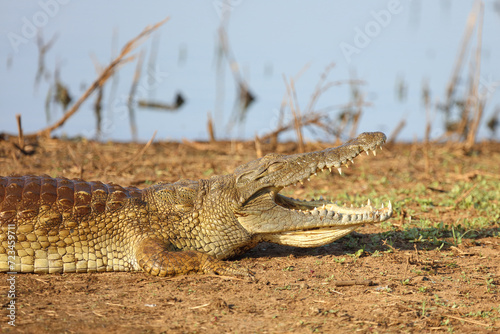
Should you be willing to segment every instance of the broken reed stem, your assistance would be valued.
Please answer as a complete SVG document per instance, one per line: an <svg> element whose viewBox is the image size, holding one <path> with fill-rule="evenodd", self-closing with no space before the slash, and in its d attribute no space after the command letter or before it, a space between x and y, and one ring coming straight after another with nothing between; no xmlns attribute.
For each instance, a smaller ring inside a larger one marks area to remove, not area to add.
<svg viewBox="0 0 500 334"><path fill-rule="evenodd" d="M103 90L103 86L99 86L96 100L94 104L94 112L96 116L96 134L97 138L100 138L102 131L101 127L102 121L102 106Z"/></svg>
<svg viewBox="0 0 500 334"><path fill-rule="evenodd" d="M456 85L457 85L462 66L463 61L465 57L465 53L467 49L476 21L477 15L477 10L474 9L479 5L479 0L476 0L472 9L467 19L466 27L463 38L461 48L458 55L452 75L448 84L447 91L447 98L446 105L451 107L451 100L454 94Z"/></svg>
<svg viewBox="0 0 500 334"><path fill-rule="evenodd" d="M244 82L238 68L238 64L234 56L229 47L227 33L224 27L221 26L219 29L219 38L222 54L227 60L231 71L236 82L240 83Z"/></svg>
<svg viewBox="0 0 500 334"><path fill-rule="evenodd" d="M57 34L53 35L53 36L50 40L50 41L45 44L43 38L41 30L38 30L37 39L37 44L39 53L38 58L38 67L35 79L35 87L36 89L41 79L45 73L45 56L46 54L53 45L55 41L57 38Z"/></svg>
<svg viewBox="0 0 500 334"><path fill-rule="evenodd" d="M262 147L260 139L258 135L256 133L254 143L255 141L256 156L257 158L261 158L263 155L262 151Z"/></svg>
<svg viewBox="0 0 500 334"><path fill-rule="evenodd" d="M302 131L302 118L295 87L293 78L292 80L291 78L290 84L294 102L295 109L294 116L294 120L297 133L299 142L299 150L300 154L305 152L303 136Z"/></svg>
<svg viewBox="0 0 500 334"><path fill-rule="evenodd" d="M283 74L283 77L285 84L287 92L288 99L288 103L294 119L294 126L297 136L299 148L299 153L304 153L304 147L301 128L301 123L299 117L300 117L294 105L294 100L292 94L292 89L294 89L293 83L293 79L290 80L290 85L288 82L285 76Z"/></svg>
<svg viewBox="0 0 500 334"><path fill-rule="evenodd" d="M424 143L428 143L430 140L430 135L432 127L431 117L430 110L431 106L430 101L430 91L427 80L423 83L422 92L422 96L425 107L426 119L426 123L424 139Z"/></svg>
<svg viewBox="0 0 500 334"><path fill-rule="evenodd" d="M94 105L94 112L96 119L96 138L100 138L101 134L102 112L103 86L99 86L97 89L97 96ZM94 64L95 70L97 75L100 75L102 72L102 67L97 58L94 54L91 54L91 58Z"/></svg>
<svg viewBox="0 0 500 334"><path fill-rule="evenodd" d="M232 130L233 126L244 119L250 105L255 99L255 97L250 90L247 82L240 71L238 63L229 45L227 33L222 21L219 29L220 55L217 56L222 58L224 56L227 61L237 87L238 91L236 105L237 106L233 111L231 118L227 126L228 131Z"/></svg>
<svg viewBox="0 0 500 334"><path fill-rule="evenodd" d="M22 127L21 119L21 115L20 114L16 114L16 117L18 129L18 142L19 148L22 152L23 151L25 146L24 143L24 137Z"/></svg>
<svg viewBox="0 0 500 334"><path fill-rule="evenodd" d="M133 80L129 94L128 99L127 105L129 113L129 123L133 141L137 141L137 127L134 108L133 107L134 98L136 94L137 88L141 75L142 68L142 64L144 59L144 50L140 52L139 57L137 62Z"/></svg>
<svg viewBox="0 0 500 334"><path fill-rule="evenodd" d="M484 15L484 3L481 1L479 5L477 36L477 45L475 57L475 70L473 82L473 88L471 92L472 96L468 97L473 100L472 106L474 109L474 113L472 123L468 133L467 132L466 147L467 149L471 149L475 141L480 122L484 108L484 104L481 100L479 96L480 69L481 65L482 32Z"/></svg>
<svg viewBox="0 0 500 334"><path fill-rule="evenodd" d="M430 111L430 92L427 81L424 81L422 88L422 98L425 106L426 122L424 138L424 143L425 165L425 172L429 177L431 165L430 164L429 153L430 139L431 127L432 127Z"/></svg>
<svg viewBox="0 0 500 334"><path fill-rule="evenodd" d="M209 136L210 143L212 143L216 142L213 121L212 117L210 112L208 112L207 119L207 128Z"/></svg>
<svg viewBox="0 0 500 334"><path fill-rule="evenodd" d="M136 48L140 40L148 36L152 32L165 23L169 19L168 17L152 26L147 27L137 36L126 44L122 49L120 55L113 60L102 72L94 82L89 87L76 102L64 115L61 119L54 124L44 129L38 131L30 136L42 136L49 137L50 133L64 124L72 115L76 113L85 100L100 86L101 86L111 77L118 66L126 63L134 59L136 57L134 56L125 57Z"/></svg>

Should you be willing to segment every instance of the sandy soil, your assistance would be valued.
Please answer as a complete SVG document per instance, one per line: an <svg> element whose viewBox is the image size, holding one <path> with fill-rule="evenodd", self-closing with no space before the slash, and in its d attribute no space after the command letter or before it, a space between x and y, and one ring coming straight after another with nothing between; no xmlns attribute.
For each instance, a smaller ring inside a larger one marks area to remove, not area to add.
<svg viewBox="0 0 500 334"><path fill-rule="evenodd" d="M396 211L389 223L363 227L356 232L327 246L310 249L300 249L269 244L262 244L234 261L256 273L256 281L216 276L191 275L167 279L148 276L143 273L111 273L51 275L19 274L15 277L16 307L15 327L9 326L7 314L9 283L7 274L0 274L0 333L220 333L338 333L342 332L391 333L500 332L500 233L498 192L489 199L492 211L482 226L476 226L460 240L449 231L452 226L461 231L458 225L485 215L478 205L462 205L476 191L500 187L500 144L482 143L468 156L454 146L388 145L374 157L361 156L344 176L323 174L304 185L286 190L300 199L321 195L357 203L360 198L392 200ZM0 141L0 175L19 174L46 174L144 187L159 181L173 182L180 178L197 179L230 172L238 165L256 158L254 143L154 143L141 155L142 144L97 143L85 140L44 140L29 145L24 149L32 155L24 155L8 141ZM281 144L277 147L264 145L263 152L295 153L296 144ZM327 144L308 144L307 151L325 148ZM457 185L464 187L463 191L453 191ZM437 228L439 222L448 228Z"/></svg>

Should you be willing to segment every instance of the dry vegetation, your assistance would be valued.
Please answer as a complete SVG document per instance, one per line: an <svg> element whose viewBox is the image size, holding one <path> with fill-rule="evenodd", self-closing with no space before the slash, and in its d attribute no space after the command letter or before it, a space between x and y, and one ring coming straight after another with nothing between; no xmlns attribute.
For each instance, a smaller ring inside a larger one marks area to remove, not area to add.
<svg viewBox="0 0 500 334"><path fill-rule="evenodd" d="M425 86L422 93L428 121L424 144L389 144L375 157L361 157L343 176L323 174L304 185L286 191L296 197L307 198L326 196L336 200L360 204L370 198L376 205L391 199L396 211L391 220L379 225L366 227L330 245L313 249L300 249L263 244L234 261L256 272L257 281L195 275L169 279L152 277L142 273L119 273L40 275L31 274L19 275L16 282L18 309L16 327L8 326L5 316L0 323L0 332L100 332L189 333L382 332L387 333L410 332L495 332L500 330L500 144L491 142L474 143L488 95L479 93L482 5L478 5L471 12L455 71L451 77L444 103L433 105ZM286 90L280 112L283 121L285 113L293 114L291 123L280 122L275 130L250 142L217 142L210 115L207 121L211 142L153 142L154 137L145 145L133 143L103 143L86 138L71 140L49 139L51 132L65 122L94 91L102 92L102 88L123 62L135 59L130 54L139 41L161 25L163 21L145 30L127 44L111 63L99 70L97 79L73 105L67 94L64 100L69 109L60 120L34 134L23 135L20 116L18 134L0 134L0 174L43 174L118 183L124 186L145 187L158 181L173 182L181 178L197 179L230 172L238 165L270 152L291 153L321 149L333 144L305 142L301 133L307 128L325 132L338 139L355 135L365 104L358 80L327 81L332 64L326 68L307 106L299 106L294 84L301 75L284 79ZM351 84L352 100L335 111L314 109L317 101L326 90L345 83ZM474 27L478 28L467 92L459 95L457 85ZM233 75L240 91L238 102L244 114L253 96L241 75L236 70ZM429 136L432 120L440 110L446 113L446 135L433 141ZM229 63L237 63L221 30L221 51ZM279 143L278 136L289 129L297 133L297 143ZM0 279L0 302L6 306L8 283ZM133 102L134 86L140 78L142 60L140 56L129 100ZM41 67L44 53L53 42L39 41ZM159 104L163 109L177 109L184 102L181 95L173 105ZM404 125L403 121L391 136L392 143ZM131 108L131 130L134 134L133 108ZM236 115L235 120L244 120L244 115ZM95 104L98 111L102 94ZM57 90L64 97L63 85ZM156 104L143 100L142 105Z"/></svg>

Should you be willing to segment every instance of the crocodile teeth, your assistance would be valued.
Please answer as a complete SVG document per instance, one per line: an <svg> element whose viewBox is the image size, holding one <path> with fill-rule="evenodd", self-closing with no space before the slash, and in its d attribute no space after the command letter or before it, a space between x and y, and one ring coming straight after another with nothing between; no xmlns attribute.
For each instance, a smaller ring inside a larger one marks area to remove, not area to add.
<svg viewBox="0 0 500 334"><path fill-rule="evenodd" d="M369 152L367 151L365 151L368 156L369 154Z"/></svg>
<svg viewBox="0 0 500 334"><path fill-rule="evenodd" d="M340 175L342 175L342 171L341 167L338 167L337 169Z"/></svg>
<svg viewBox="0 0 500 334"><path fill-rule="evenodd" d="M373 149L372 152L375 157L376 155L376 149Z"/></svg>

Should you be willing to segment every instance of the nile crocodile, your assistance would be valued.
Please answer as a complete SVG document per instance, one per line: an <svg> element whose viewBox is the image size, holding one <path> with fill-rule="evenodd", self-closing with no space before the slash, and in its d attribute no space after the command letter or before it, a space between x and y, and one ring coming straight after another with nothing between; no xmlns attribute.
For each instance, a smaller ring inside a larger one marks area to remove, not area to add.
<svg viewBox="0 0 500 334"><path fill-rule="evenodd" d="M376 151L387 139L383 133L364 133L340 146L310 153L289 155L271 154L237 167L235 173L198 180L181 180L172 184L161 183L142 189L101 183L44 176L18 176L0 177L0 271L9 272L57 273L66 272L138 271L142 270L152 275L169 276L194 272L244 276L253 275L250 271L223 260L242 253L261 242L268 242L301 247L314 247L327 244L349 233L363 224L380 222L388 219L392 213L391 205L377 209L368 204L360 208L340 206L324 199L302 201L278 194L283 188L300 182L325 169L341 168L362 152Z"/></svg>

